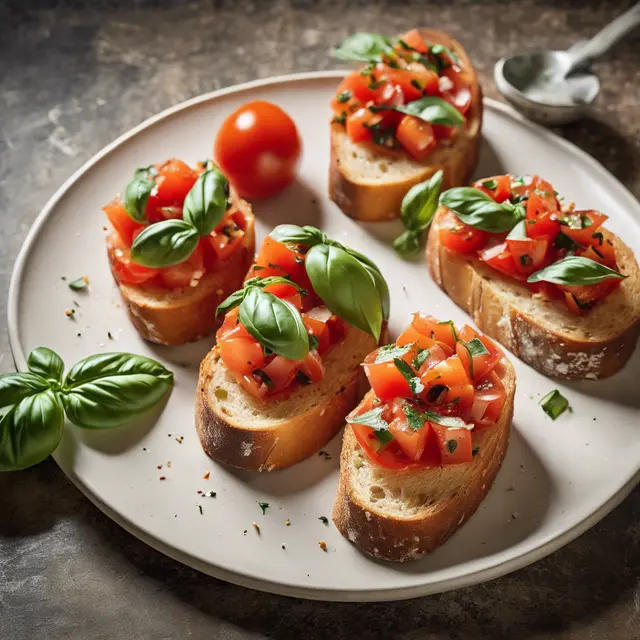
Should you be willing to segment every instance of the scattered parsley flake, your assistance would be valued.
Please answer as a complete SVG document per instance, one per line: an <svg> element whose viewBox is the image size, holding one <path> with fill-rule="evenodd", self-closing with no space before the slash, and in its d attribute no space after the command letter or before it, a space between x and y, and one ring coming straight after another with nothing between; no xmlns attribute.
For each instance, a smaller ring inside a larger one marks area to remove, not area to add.
<svg viewBox="0 0 640 640"><path fill-rule="evenodd" d="M321 516L317 518L324 524L327 525L329 524L328 518L325 516Z"/></svg>
<svg viewBox="0 0 640 640"><path fill-rule="evenodd" d="M265 515L266 515L266 511L270 506L270 504L266 502L258 502L259 507L262 509L262 514Z"/></svg>

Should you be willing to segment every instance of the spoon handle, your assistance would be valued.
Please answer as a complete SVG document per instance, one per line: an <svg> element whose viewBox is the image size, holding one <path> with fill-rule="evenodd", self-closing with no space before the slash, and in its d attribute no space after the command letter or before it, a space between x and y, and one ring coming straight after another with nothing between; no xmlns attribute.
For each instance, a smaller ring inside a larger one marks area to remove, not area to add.
<svg viewBox="0 0 640 640"><path fill-rule="evenodd" d="M616 18L589 40L577 47L572 48L569 52L571 56L569 68L564 75L569 75L572 71L588 65L594 60L605 54L609 49L640 24L640 3L638 3Z"/></svg>

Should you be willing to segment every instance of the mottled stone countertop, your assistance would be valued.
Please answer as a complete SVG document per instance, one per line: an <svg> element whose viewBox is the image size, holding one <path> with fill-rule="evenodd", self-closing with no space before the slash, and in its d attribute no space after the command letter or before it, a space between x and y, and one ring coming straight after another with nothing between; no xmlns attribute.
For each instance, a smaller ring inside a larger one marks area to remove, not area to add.
<svg viewBox="0 0 640 640"><path fill-rule="evenodd" d="M355 30L399 32L415 24L435 24L463 42L474 60L487 95L496 97L491 70L498 57L521 48L564 47L592 34L631 2L499 1L467 2L280 0L269 2L102 0L3 0L0 6L0 313L6 318L6 295L14 259L33 219L57 187L106 143L152 114L199 93L259 77L305 70L328 69L335 64L326 54L328 46ZM636 491L598 525L561 550L527 568L487 584L411 601L383 604L329 604L291 599L251 591L207 577L159 554L114 524L76 490L50 459L34 469L0 476L0 636L3 640L213 638L288 638L543 639L640 639L640 489ZM640 38L636 35L597 64L603 89L590 118L558 131L591 154L640 197ZM6 331L0 332L0 372L13 367Z"/></svg>

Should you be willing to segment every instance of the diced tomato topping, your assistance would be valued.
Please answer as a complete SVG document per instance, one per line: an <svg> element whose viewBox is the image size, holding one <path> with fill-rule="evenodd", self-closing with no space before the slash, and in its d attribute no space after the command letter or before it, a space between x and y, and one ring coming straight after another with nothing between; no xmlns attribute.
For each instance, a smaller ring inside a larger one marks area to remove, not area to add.
<svg viewBox="0 0 640 640"><path fill-rule="evenodd" d="M469 74L463 71L459 66L454 64L444 70L441 77L447 79L440 81L442 98L457 108L463 115L467 113L471 104L472 95Z"/></svg>
<svg viewBox="0 0 640 640"><path fill-rule="evenodd" d="M487 241L489 234L484 231L465 224L451 211L447 211L439 220L439 240L446 248L459 253L470 253L482 247Z"/></svg>
<svg viewBox="0 0 640 640"><path fill-rule="evenodd" d="M432 316L419 312L414 314L411 325L417 332L432 339L445 344L452 350L454 350L457 337L456 329L452 322L441 322Z"/></svg>
<svg viewBox="0 0 640 640"><path fill-rule="evenodd" d="M463 428L456 428L446 427L432 422L432 428L441 453L441 461L442 465L448 465L468 463L472 461L473 453L472 434L470 430Z"/></svg>
<svg viewBox="0 0 640 640"><path fill-rule="evenodd" d="M346 129L348 135L351 140L356 143L370 142L372 139L372 128L379 124L382 120L382 116L371 112L368 108L361 107L347 118Z"/></svg>
<svg viewBox="0 0 640 640"><path fill-rule="evenodd" d="M527 236L531 238L544 237L553 241L561 230L559 219L561 216L559 210L559 205L557 199L554 194L553 188L548 182L535 176L528 191L529 195L526 208L526 222Z"/></svg>
<svg viewBox="0 0 640 640"><path fill-rule="evenodd" d="M429 123L411 115L405 115L400 122L397 129L396 136L398 140L412 157L420 161L427 157L436 148L436 139L432 127Z"/></svg>
<svg viewBox="0 0 640 640"><path fill-rule="evenodd" d="M542 237L536 238L513 239L507 238L507 246L512 255L516 271L521 274L527 276L540 269L545 260L549 243L548 239Z"/></svg>
<svg viewBox="0 0 640 640"><path fill-rule="evenodd" d="M264 365L265 359L264 351L260 344L251 338L241 338L235 338L219 340L219 347L221 356L228 368L232 369L242 375L248 374Z"/></svg>
<svg viewBox="0 0 640 640"><path fill-rule="evenodd" d="M365 372L372 388L376 396L381 400L389 400L397 397L410 398L413 394L409 383L393 361L386 362L365 364Z"/></svg>
<svg viewBox="0 0 640 640"><path fill-rule="evenodd" d="M125 244L119 234L112 234L107 240L112 258L112 267L115 276L118 282L126 284L139 284L150 281L159 273L159 269L153 269L134 263L131 259L129 248Z"/></svg>
<svg viewBox="0 0 640 640"><path fill-rule="evenodd" d="M498 271L521 281L526 281L526 276L521 274L516 267L514 258L508 246L506 241L505 241L494 246L483 249L478 254L480 259Z"/></svg>
<svg viewBox="0 0 640 640"><path fill-rule="evenodd" d="M598 240L592 236L609 217L595 210L588 210L586 211L578 211L565 215L561 229L563 233L580 245L589 245Z"/></svg>
<svg viewBox="0 0 640 640"><path fill-rule="evenodd" d="M126 247L130 247L133 241L134 232L140 232L145 226L133 220L127 212L119 196L118 197L111 202L103 207L103 210L107 216L111 224L119 236Z"/></svg>
<svg viewBox="0 0 640 640"><path fill-rule="evenodd" d="M197 244L196 248L189 258L183 262L172 266L160 269L159 275L163 285L169 289L185 288L191 286L196 286L205 273L204 258L204 251L201 244Z"/></svg>
<svg viewBox="0 0 640 640"><path fill-rule="evenodd" d="M160 206L182 205L186 196L194 185L197 179L197 174L185 163L178 159L171 159L158 168L158 175L155 179L156 187L156 197Z"/></svg>
<svg viewBox="0 0 640 640"><path fill-rule="evenodd" d="M399 38L407 45L414 50L418 52L423 54L428 52L428 48L418 28L409 31L403 35Z"/></svg>
<svg viewBox="0 0 640 640"><path fill-rule="evenodd" d="M472 186L475 187L488 195L497 202L501 203L510 198L512 194L511 185L511 178L507 175L497 176L476 181ZM492 186L494 182L496 186Z"/></svg>

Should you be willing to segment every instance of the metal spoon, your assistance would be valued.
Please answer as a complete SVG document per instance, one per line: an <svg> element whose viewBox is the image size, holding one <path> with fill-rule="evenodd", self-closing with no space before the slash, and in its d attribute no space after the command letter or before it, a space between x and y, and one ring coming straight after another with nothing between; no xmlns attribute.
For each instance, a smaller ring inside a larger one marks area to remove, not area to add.
<svg viewBox="0 0 640 640"><path fill-rule="evenodd" d="M609 23L591 39L578 43L566 51L541 51L503 58L495 65L494 76L497 88L510 103L530 119L549 125L555 125L570 122L582 117L599 92L600 86L599 79L590 69L591 63L605 53L640 23L640 2Z"/></svg>

